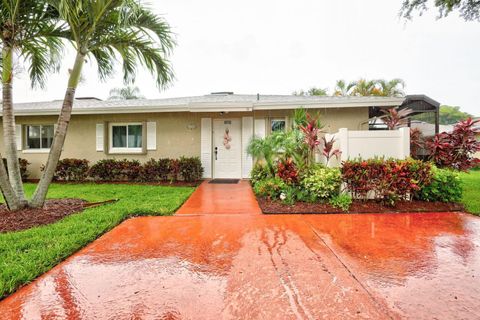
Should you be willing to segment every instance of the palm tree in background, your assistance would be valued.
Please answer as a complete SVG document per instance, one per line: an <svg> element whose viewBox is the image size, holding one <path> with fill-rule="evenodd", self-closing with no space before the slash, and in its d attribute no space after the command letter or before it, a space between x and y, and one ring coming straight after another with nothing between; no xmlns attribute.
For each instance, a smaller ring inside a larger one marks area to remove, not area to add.
<svg viewBox="0 0 480 320"><path fill-rule="evenodd" d="M383 79L376 80L377 86L379 90L377 95L381 96L396 97L403 97L405 94L404 90L405 86L405 82L402 79L396 78L389 81L387 81Z"/></svg>
<svg viewBox="0 0 480 320"><path fill-rule="evenodd" d="M347 84L345 80L337 80L335 87L335 89L333 95L336 96L347 96L351 95L352 88L355 86L355 82L351 82Z"/></svg>
<svg viewBox="0 0 480 320"><path fill-rule="evenodd" d="M141 96L140 90L138 87L126 86L127 87L119 88L113 88L109 93L109 100L128 100L142 99L146 98L142 95Z"/></svg>
<svg viewBox="0 0 480 320"><path fill-rule="evenodd" d="M367 96L376 95L376 80L359 79L352 84L351 95L356 96Z"/></svg>
<svg viewBox="0 0 480 320"><path fill-rule="evenodd" d="M125 83L132 83L135 78L138 65L142 65L156 77L156 83L159 88L164 88L174 79L168 57L175 44L169 25L164 19L153 13L138 0L46 0L60 13L60 18L67 23L71 39L76 51L76 56L69 79L55 134L47 162L30 204L33 207L39 207L43 205L58 162L62 151L72 110L75 93L84 63L88 59L96 62L100 79L105 80L114 73L114 61L118 58L122 60L123 78Z"/></svg>
<svg viewBox="0 0 480 320"><path fill-rule="evenodd" d="M2 0L0 4L0 44L2 52L1 62L2 74L2 116L4 139L4 149L7 162L8 176L2 160L0 164L0 187L9 209L14 210L24 208L27 204L22 182L17 150L15 117L13 107L13 100L12 83L16 70L15 65L20 62L28 66L28 71L32 87L45 87L48 73L59 70L63 45L61 37L65 37L64 26L58 19L58 12L43 1L30 0Z"/></svg>

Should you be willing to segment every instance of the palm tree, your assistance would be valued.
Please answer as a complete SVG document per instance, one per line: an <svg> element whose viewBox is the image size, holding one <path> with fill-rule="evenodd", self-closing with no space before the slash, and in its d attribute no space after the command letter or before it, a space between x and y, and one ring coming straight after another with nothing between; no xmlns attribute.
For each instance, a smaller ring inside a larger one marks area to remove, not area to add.
<svg viewBox="0 0 480 320"><path fill-rule="evenodd" d="M376 83L374 80L359 79L359 80L352 83L352 88L351 95L358 96L368 96L375 95Z"/></svg>
<svg viewBox="0 0 480 320"><path fill-rule="evenodd" d="M351 95L352 88L355 86L355 82L351 82L347 84L344 80L337 80L335 87L334 94L332 95L337 96L347 96Z"/></svg>
<svg viewBox="0 0 480 320"><path fill-rule="evenodd" d="M382 96L395 97L402 97L406 94L403 90L405 87L405 83L402 79L396 78L389 81L383 80L385 79L380 79L375 81L379 90L379 91L378 95Z"/></svg>
<svg viewBox="0 0 480 320"><path fill-rule="evenodd" d="M140 90L138 87L126 86L127 87L119 88L114 88L110 91L108 100L127 100L144 99L144 95L141 95Z"/></svg>
<svg viewBox="0 0 480 320"><path fill-rule="evenodd" d="M69 78L64 100L57 124L56 130L47 162L30 204L33 208L43 206L47 192L60 157L71 115L75 93L84 63L87 58L96 61L100 78L105 79L113 73L113 63L118 56L123 61L123 78L126 83L131 83L135 78L138 64L142 65L156 77L156 83L159 88L165 88L173 79L173 73L167 59L175 44L168 23L162 18L154 14L138 0L47 0L52 6L58 10L61 19L67 23L72 41L76 51L76 58Z"/></svg>
<svg viewBox="0 0 480 320"><path fill-rule="evenodd" d="M62 24L57 21L58 13L43 1L27 0L2 0L0 4L0 36L2 55L2 93L3 97L2 110L2 117L4 136L5 153L7 161L8 176L2 161L0 165L0 186L8 207L12 210L19 209L27 205L23 188L17 150L12 92L12 83L15 71L14 64L16 59L29 65L28 71L33 86L43 87L46 82L46 77L49 72L58 70L62 45L61 37L64 36Z"/></svg>

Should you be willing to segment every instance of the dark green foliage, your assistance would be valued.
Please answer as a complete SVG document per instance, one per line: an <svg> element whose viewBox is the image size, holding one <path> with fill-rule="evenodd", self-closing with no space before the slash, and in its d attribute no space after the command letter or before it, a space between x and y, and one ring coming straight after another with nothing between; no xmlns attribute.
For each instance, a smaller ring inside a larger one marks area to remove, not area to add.
<svg viewBox="0 0 480 320"><path fill-rule="evenodd" d="M281 193L285 190L286 186L287 186L283 180L278 177L268 178L257 182L253 187L254 191L258 196L267 198L273 200L279 199Z"/></svg>
<svg viewBox="0 0 480 320"><path fill-rule="evenodd" d="M84 181L88 177L89 165L89 161L85 159L66 158L59 161L54 175L54 180L67 181Z"/></svg>
<svg viewBox="0 0 480 320"><path fill-rule="evenodd" d="M258 182L263 180L269 177L272 177L270 172L268 168L264 165L259 163L256 163L253 168L250 174L250 181L253 187L257 182Z"/></svg>
<svg viewBox="0 0 480 320"><path fill-rule="evenodd" d="M23 181L27 180L29 175L28 169L28 165L30 165L30 163L25 159L19 158L19 162L21 175ZM3 158L3 162L4 166L7 171L7 175L8 174L8 170L7 163L5 158Z"/></svg>
<svg viewBox="0 0 480 320"><path fill-rule="evenodd" d="M353 201L351 196L347 194L338 194L329 199L329 204L333 206L334 207L341 209L346 212L348 211Z"/></svg>
<svg viewBox="0 0 480 320"><path fill-rule="evenodd" d="M430 184L427 185L420 189L415 195L417 199L425 201L457 202L462 199L462 187L461 180L459 176L458 172L448 169L443 169L432 167L433 176Z"/></svg>
<svg viewBox="0 0 480 320"><path fill-rule="evenodd" d="M187 182L193 182L201 179L203 172L203 168L199 157L181 157L178 164L179 168L179 173L183 180Z"/></svg>
<svg viewBox="0 0 480 320"><path fill-rule="evenodd" d="M129 160L125 159L121 160L111 159L105 159L99 161L93 165L90 169L89 176L96 180L105 181L135 181L139 179L141 166L140 162L136 160Z"/></svg>

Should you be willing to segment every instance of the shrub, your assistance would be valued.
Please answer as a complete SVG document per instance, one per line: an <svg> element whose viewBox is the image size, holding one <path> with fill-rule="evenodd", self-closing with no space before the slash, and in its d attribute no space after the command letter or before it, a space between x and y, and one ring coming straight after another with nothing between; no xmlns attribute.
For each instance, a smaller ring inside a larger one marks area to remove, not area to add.
<svg viewBox="0 0 480 320"><path fill-rule="evenodd" d="M178 159L171 159L169 162L168 167L171 181L177 181L180 170L180 164Z"/></svg>
<svg viewBox="0 0 480 320"><path fill-rule="evenodd" d="M199 157L181 157L178 162L178 171L184 181L193 182L201 179L203 172L203 168Z"/></svg>
<svg viewBox="0 0 480 320"><path fill-rule="evenodd" d="M372 159L370 160L356 160L344 162L342 168L342 180L346 185L346 189L351 193L354 198L363 199L370 197L390 205L394 205L399 199L410 200L414 193L418 191L430 182L431 178L431 171L430 164L418 160L410 159L406 160L382 159Z"/></svg>
<svg viewBox="0 0 480 320"><path fill-rule="evenodd" d="M267 198L273 200L278 199L283 190L285 190L286 186L285 182L281 178L277 177L273 177L258 181L254 186L253 189L256 195Z"/></svg>
<svg viewBox="0 0 480 320"><path fill-rule="evenodd" d="M89 171L89 176L97 180L106 181L134 181L140 179L141 165L139 161L135 160L129 160L125 159L121 160L111 159L105 159L99 161L92 166Z"/></svg>
<svg viewBox="0 0 480 320"><path fill-rule="evenodd" d="M432 159L438 167L443 167L466 171L478 165L479 160L474 157L474 154L480 150L480 141L477 142L476 135L479 131L473 128L480 120L474 121L470 118L468 120L462 121L455 125L454 130L450 133L443 132L436 135L433 140L426 142L431 154Z"/></svg>
<svg viewBox="0 0 480 320"><path fill-rule="evenodd" d="M260 181L266 179L271 176L269 169L266 166L259 163L256 163L253 168L250 174L250 181L252 185L253 186Z"/></svg>
<svg viewBox="0 0 480 320"><path fill-rule="evenodd" d="M299 178L299 174L297 169L291 158L287 158L289 159L279 161L277 164L277 174L285 183L290 184L295 184L298 182Z"/></svg>
<svg viewBox="0 0 480 320"><path fill-rule="evenodd" d="M89 167L89 161L85 159L64 158L66 159L59 160L56 169L54 176L54 180L73 181L84 181L88 177Z"/></svg>
<svg viewBox="0 0 480 320"><path fill-rule="evenodd" d="M341 180L341 176L339 168L329 168L319 165L315 165L308 169L304 175L300 183L302 187L308 194L313 201L327 199L332 197L336 195L340 192Z"/></svg>
<svg viewBox="0 0 480 320"><path fill-rule="evenodd" d="M457 202L461 200L462 196L462 191L461 180L458 173L452 170L448 169L444 169L436 168L434 165L432 168L433 177L430 184L424 186L415 194L415 198L425 201Z"/></svg>
<svg viewBox="0 0 480 320"><path fill-rule="evenodd" d="M30 165L30 164L27 159L19 158L19 162L20 170L21 177L23 181L27 180L29 175L28 169L28 165ZM4 166L7 171L7 175L8 173L7 161L6 158L3 158L3 162Z"/></svg>
<svg viewBox="0 0 480 320"><path fill-rule="evenodd" d="M329 204L346 212L348 211L352 203L352 199L350 195L346 194L338 194L329 199Z"/></svg>
<svg viewBox="0 0 480 320"><path fill-rule="evenodd" d="M117 162L115 159L105 159L101 160L92 165L89 171L89 176L96 180L107 181L113 181L119 174Z"/></svg>

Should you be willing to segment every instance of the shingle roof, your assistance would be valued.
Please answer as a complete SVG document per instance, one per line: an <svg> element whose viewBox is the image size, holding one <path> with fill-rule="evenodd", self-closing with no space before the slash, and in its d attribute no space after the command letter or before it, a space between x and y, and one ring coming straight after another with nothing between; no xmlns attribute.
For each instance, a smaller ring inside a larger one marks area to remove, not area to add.
<svg viewBox="0 0 480 320"><path fill-rule="evenodd" d="M129 113L138 112L184 112L233 111L244 111L295 108L301 106L308 108L327 108L381 106L400 106L405 98L379 97L346 97L314 96L274 95L251 95L229 94L211 94L209 95L173 98L157 99L117 100L101 100L93 98L79 98L74 101L73 114ZM13 104L17 115L39 115L58 114L62 104L62 100Z"/></svg>

